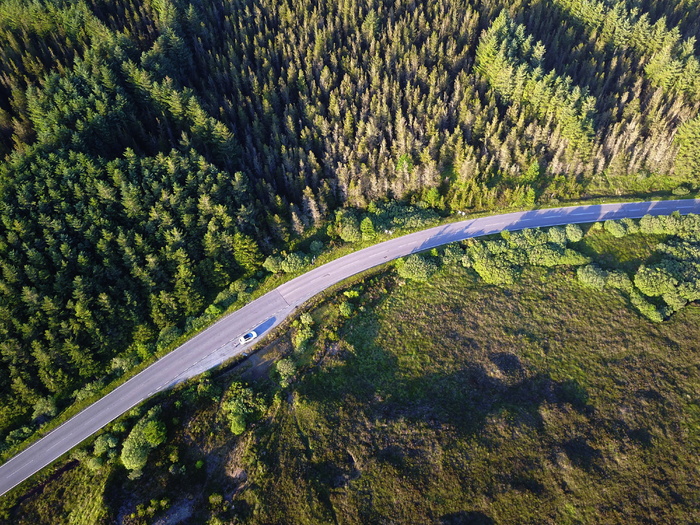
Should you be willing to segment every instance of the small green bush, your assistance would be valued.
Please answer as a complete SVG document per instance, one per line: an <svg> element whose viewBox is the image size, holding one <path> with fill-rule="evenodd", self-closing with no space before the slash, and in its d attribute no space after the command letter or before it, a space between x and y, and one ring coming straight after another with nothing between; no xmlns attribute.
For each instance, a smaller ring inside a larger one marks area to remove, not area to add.
<svg viewBox="0 0 700 525"><path fill-rule="evenodd" d="M631 290L630 297L631 302L640 313L652 321L657 322L662 322L664 318L655 305L646 300L642 295L635 290Z"/></svg>
<svg viewBox="0 0 700 525"><path fill-rule="evenodd" d="M262 266L268 271L274 274L280 272L282 269L282 258L278 256L271 255L266 258Z"/></svg>
<svg viewBox="0 0 700 525"><path fill-rule="evenodd" d="M569 224L565 226L566 236L569 242L573 243L578 242L583 238L583 232L579 225L573 224Z"/></svg>
<svg viewBox="0 0 700 525"><path fill-rule="evenodd" d="M348 301L344 301L340 303L339 308L339 312L341 316L348 318L352 316L354 310L352 304Z"/></svg>
<svg viewBox="0 0 700 525"><path fill-rule="evenodd" d="M318 240L315 240L310 243L309 249L312 254L316 255L320 254L323 250L325 246L324 243Z"/></svg>
<svg viewBox="0 0 700 525"><path fill-rule="evenodd" d="M606 272L594 264L589 264L591 265L582 266L577 269L577 275L579 282L588 287L601 290L605 287L607 274Z"/></svg>
<svg viewBox="0 0 700 525"><path fill-rule="evenodd" d="M231 432L235 435L240 435L245 431L249 423L259 418L267 408L264 398L242 383L234 381L223 395L223 400L221 404L222 411L227 417L230 427Z"/></svg>
<svg viewBox="0 0 700 525"><path fill-rule="evenodd" d="M295 273L303 270L305 266L309 263L309 259L307 255L301 252L292 252L284 258L280 265L282 271L286 273Z"/></svg>
<svg viewBox="0 0 700 525"><path fill-rule="evenodd" d="M399 275L403 278L423 282L427 282L437 270L437 265L433 260L419 254L414 254L409 256L397 263L397 270Z"/></svg>
<svg viewBox="0 0 700 525"><path fill-rule="evenodd" d="M604 224L604 228L606 232L610 233L613 237L617 238L621 238L625 236L627 232L625 228L619 221L613 220L606 220Z"/></svg>
<svg viewBox="0 0 700 525"><path fill-rule="evenodd" d="M165 439L165 426L157 419L158 409L152 409L140 420L134 426L124 442L122 448L120 458L124 467L131 471L135 478L139 476L142 469L147 463L148 457L150 450L161 444Z"/></svg>
<svg viewBox="0 0 700 525"><path fill-rule="evenodd" d="M456 264L460 262L464 256L465 252L463 248L457 243L453 243L446 246L443 251L442 256L442 264L447 266Z"/></svg>
<svg viewBox="0 0 700 525"><path fill-rule="evenodd" d="M561 227L555 226L548 229L548 234L549 242L554 244L561 245L565 245L567 242L567 237L565 229Z"/></svg>
<svg viewBox="0 0 700 525"><path fill-rule="evenodd" d="M282 388L287 388L292 380L296 373L296 367L293 361L289 358L283 358L276 363L275 368L279 378L279 383Z"/></svg>

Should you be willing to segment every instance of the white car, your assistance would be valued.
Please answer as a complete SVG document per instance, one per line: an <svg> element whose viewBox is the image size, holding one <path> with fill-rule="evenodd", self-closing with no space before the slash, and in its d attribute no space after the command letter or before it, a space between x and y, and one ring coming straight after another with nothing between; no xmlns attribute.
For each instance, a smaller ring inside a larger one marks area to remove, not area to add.
<svg viewBox="0 0 700 525"><path fill-rule="evenodd" d="M251 331L240 337L239 341L241 345L243 345L247 343L256 338L258 334L254 331Z"/></svg>

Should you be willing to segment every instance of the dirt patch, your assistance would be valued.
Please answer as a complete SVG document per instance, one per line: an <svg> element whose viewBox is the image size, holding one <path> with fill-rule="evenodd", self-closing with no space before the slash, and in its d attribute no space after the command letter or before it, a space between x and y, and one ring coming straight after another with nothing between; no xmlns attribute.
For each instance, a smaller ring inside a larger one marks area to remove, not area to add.
<svg viewBox="0 0 700 525"><path fill-rule="evenodd" d="M248 357L245 361L232 370L238 372L241 378L250 383L267 378L271 368L277 360L291 352L292 349L288 337L280 337Z"/></svg>
<svg viewBox="0 0 700 525"><path fill-rule="evenodd" d="M231 500L234 495L243 489L248 478L246 471L243 468L243 456L247 446L247 440L239 440L235 446L230 450L226 460L225 471L230 480L234 486L233 490L227 495Z"/></svg>
<svg viewBox="0 0 700 525"><path fill-rule="evenodd" d="M187 499L175 504L167 511L165 515L157 519L154 523L154 525L176 525L184 522L192 516L193 512L194 500Z"/></svg>

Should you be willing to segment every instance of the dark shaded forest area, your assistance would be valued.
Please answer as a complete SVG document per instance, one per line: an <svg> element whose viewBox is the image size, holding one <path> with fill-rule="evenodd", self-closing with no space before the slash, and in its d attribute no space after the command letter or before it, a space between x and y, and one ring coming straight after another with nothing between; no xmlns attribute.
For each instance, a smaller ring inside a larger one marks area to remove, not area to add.
<svg viewBox="0 0 700 525"><path fill-rule="evenodd" d="M264 256L326 220L339 207L362 207L381 199L429 201L447 210L494 210L610 194L646 195L663 190L682 195L698 189L696 171L700 165L700 71L696 43L700 22L690 2L552 0L320 1L50 0L0 0L0 167L0 435L9 447L80 395L85 384L149 357L158 334L200 313L221 288L258 270Z"/></svg>

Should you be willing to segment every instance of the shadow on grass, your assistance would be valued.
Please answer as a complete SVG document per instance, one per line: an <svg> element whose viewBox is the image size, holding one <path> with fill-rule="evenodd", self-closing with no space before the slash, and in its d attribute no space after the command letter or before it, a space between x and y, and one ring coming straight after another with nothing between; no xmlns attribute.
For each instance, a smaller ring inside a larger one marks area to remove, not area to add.
<svg viewBox="0 0 700 525"><path fill-rule="evenodd" d="M478 511L462 511L448 514L441 517L439 523L441 525L491 525L495 524L495 521L487 515Z"/></svg>
<svg viewBox="0 0 700 525"><path fill-rule="evenodd" d="M593 410L587 403L587 396L584 389L573 381L557 382L545 373L522 378L523 372L520 368L511 372L521 379L514 382L490 376L481 364L470 364L448 374L428 374L407 382L403 391L395 393L394 400L377 407L387 417L418 417L437 424L450 424L463 434L473 434L479 431L491 415L506 413L509 419L541 430L545 426L539 411L542 403L568 404L581 413L588 414Z"/></svg>
<svg viewBox="0 0 700 525"><path fill-rule="evenodd" d="M493 377L481 363L467 363L458 369L443 373L426 373L416 377L405 377L395 354L386 351L375 344L377 329L376 321L368 316L358 321L348 338L354 345L354 351L343 359L340 365L322 373L308 376L300 387L300 393L312 400L331 406L346 402L362 405L365 411L373 417L388 421L401 419L422 420L433 426L450 425L462 434L469 435L479 431L492 414L507 413L509 420L539 429L544 427L539 407L544 403L567 404L580 413L589 416L593 413L586 390L574 380L555 381L548 374L540 373L529 376L516 355L503 352L490 355L490 359L500 371L500 377Z"/></svg>
<svg viewBox="0 0 700 525"><path fill-rule="evenodd" d="M571 462L576 466L590 472L594 470L601 474L605 472L598 466L599 462L602 458L602 454L597 450L588 444L588 442L582 437L578 437L567 441L562 444L564 451Z"/></svg>
<svg viewBox="0 0 700 525"><path fill-rule="evenodd" d="M298 386L299 394L310 402L316 402L326 407L325 413L332 419L341 407L346 415L355 411L362 413L361 419L383 425L401 421L419 423L433 429L450 428L463 438L478 435L492 417L511 426L526 426L543 433L545 426L540 410L543 404L564 406L587 417L594 417L594 411L585 388L574 380L556 381L548 374L529 371L516 354L508 352L495 352L470 359L468 352L446 371L427 370L418 363L430 363L435 350L425 349L430 355L424 356L414 348L405 348L405 353L386 350L377 344L380 325L374 315L367 313L349 320L341 339L349 343L344 351L335 355L323 372L306 375ZM422 479L427 458L422 448L384 441L375 443L372 453L379 462L390 466L410 479ZM312 465L319 494L343 488L361 475L351 458L336 457ZM558 444L572 463L587 470L596 469L600 459L599 454L586 441L573 441ZM493 523L490 516L468 509L439 517L439 523ZM524 473L514 476L510 473L505 481L518 490L540 495L545 487L535 478ZM387 342L400 350L401 340ZM459 344L472 347L468 340L462 339Z"/></svg>

